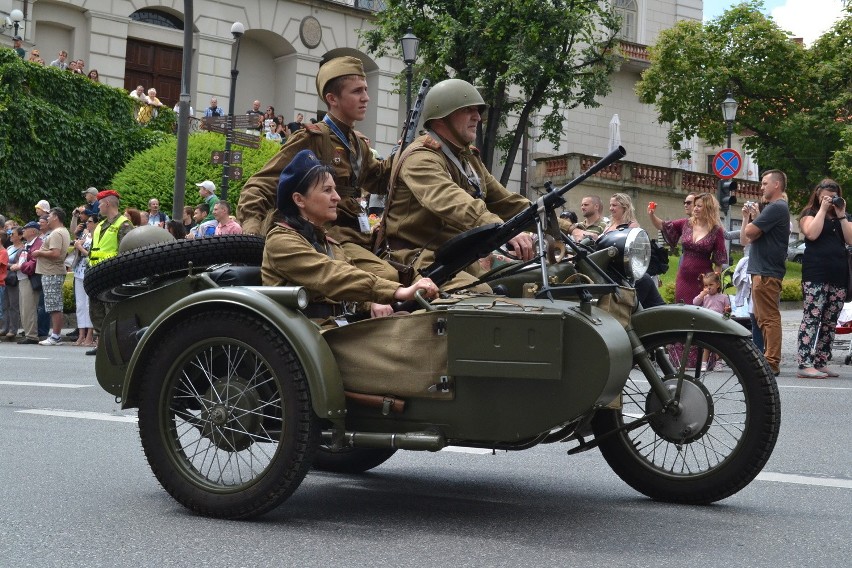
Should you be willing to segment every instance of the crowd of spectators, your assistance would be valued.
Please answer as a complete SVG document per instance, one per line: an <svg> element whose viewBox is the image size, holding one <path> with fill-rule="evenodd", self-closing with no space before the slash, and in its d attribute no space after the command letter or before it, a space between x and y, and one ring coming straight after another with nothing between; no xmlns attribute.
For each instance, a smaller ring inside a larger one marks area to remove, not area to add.
<svg viewBox="0 0 852 568"><path fill-rule="evenodd" d="M34 64L53 67L68 71L74 73L84 75L94 82L100 82L99 74L97 69L92 69L87 72L85 70L85 60L81 58L79 59L69 60L67 51L63 49L58 52L57 57L48 64L45 59L41 56L40 49L33 47L28 55L26 51L22 46L23 39L19 36L13 36L13 49L21 59Z"/></svg>
<svg viewBox="0 0 852 568"><path fill-rule="evenodd" d="M21 344L59 345L66 342L85 347L96 347L94 316L90 311L90 298L86 295L83 284L95 235L106 216L100 216L100 205L106 194L117 196L115 191L102 191L91 187L81 192L83 203L71 210L70 219L67 212L43 199L35 203L33 218L22 222L0 216L0 223L3 227L0 251L0 341L16 341ZM242 234L242 229L232 215L230 204L215 197L216 186L210 179L197 183L201 202L196 207L186 206L181 219L173 219L161 209L159 199L149 199L147 211L126 206L122 215L134 228L146 225L157 226L166 230L176 239L202 238L217 235ZM64 285L66 278L73 280L77 329L63 338L60 333L63 325Z"/></svg>

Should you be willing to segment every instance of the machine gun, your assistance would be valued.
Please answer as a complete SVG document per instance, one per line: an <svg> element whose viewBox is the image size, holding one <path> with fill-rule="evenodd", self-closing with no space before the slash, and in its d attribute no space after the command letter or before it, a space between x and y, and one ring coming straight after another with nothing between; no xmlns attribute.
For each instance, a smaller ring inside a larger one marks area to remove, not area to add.
<svg viewBox="0 0 852 568"><path fill-rule="evenodd" d="M623 147L619 146L576 178L557 190L548 192L540 197L527 208L502 224L496 223L481 226L457 235L440 246L436 252L434 262L420 272L422 276L430 278L440 287L466 267L477 260L486 256L535 224L537 217L541 218L542 225L546 225L546 217L565 202L562 195L602 169L624 157L626 153Z"/></svg>
<svg viewBox="0 0 852 568"><path fill-rule="evenodd" d="M417 126L421 116L425 97L430 88L431 84L429 79L423 79L419 88L416 99L406 118L401 137L401 145L399 149L400 155L405 149L415 138L417 134Z"/></svg>

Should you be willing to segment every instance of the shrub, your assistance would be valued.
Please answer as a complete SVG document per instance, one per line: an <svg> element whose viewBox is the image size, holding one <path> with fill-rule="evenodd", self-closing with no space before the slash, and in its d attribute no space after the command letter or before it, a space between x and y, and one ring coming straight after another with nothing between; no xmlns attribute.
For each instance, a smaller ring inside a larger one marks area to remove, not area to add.
<svg viewBox="0 0 852 568"><path fill-rule="evenodd" d="M122 207L135 207L146 211L149 198L157 198L160 202L160 209L171 215L174 198L175 165L177 145L176 137L170 136L159 144L134 156L112 180L112 187L118 191L122 198ZM219 189L223 167L211 163L211 155L214 150L224 150L225 138L221 134L209 132L197 132L189 136L186 171L185 204L191 205L201 202L195 183L208 179L214 181ZM233 145L232 150L241 150L243 154L243 177L239 180L229 180L229 200L233 212L244 183L249 177L261 169L280 148L281 144L263 139L258 150Z"/></svg>
<svg viewBox="0 0 852 568"><path fill-rule="evenodd" d="M76 307L74 287L74 274L70 272L66 274L66 276L63 285L63 313L73 313L76 311Z"/></svg>
<svg viewBox="0 0 852 568"><path fill-rule="evenodd" d="M2 49L0 53L0 197L6 210L21 212L22 216L30 218L34 202L43 198L68 210L81 203L80 191L89 186L103 187L134 153L150 146L166 134L138 125L132 115L132 100L125 91L88 80L85 76L22 61L12 50Z"/></svg>
<svg viewBox="0 0 852 568"><path fill-rule="evenodd" d="M787 278L782 280L781 301L788 302L803 302L803 296L801 286L801 279Z"/></svg>

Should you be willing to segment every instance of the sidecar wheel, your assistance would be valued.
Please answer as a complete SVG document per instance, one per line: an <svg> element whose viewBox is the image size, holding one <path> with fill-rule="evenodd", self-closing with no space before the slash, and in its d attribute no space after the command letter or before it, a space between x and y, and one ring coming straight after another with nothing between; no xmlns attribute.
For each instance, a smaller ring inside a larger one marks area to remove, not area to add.
<svg viewBox="0 0 852 568"><path fill-rule="evenodd" d="M325 446L320 446L313 460L313 468L317 470L338 473L356 474L365 472L379 466L389 459L397 452L393 449L349 448L334 452Z"/></svg>
<svg viewBox="0 0 852 568"><path fill-rule="evenodd" d="M659 415L650 422L601 441L600 448L604 458L619 477L636 490L656 500L690 504L706 504L729 497L748 485L767 463L776 442L780 427L780 402L777 384L768 365L749 339L715 334L695 334L693 344L710 352L710 371L699 371L700 357L697 364L686 368L682 391L682 412L677 416L672 413ZM658 396L652 392L642 372L634 367L622 393L623 409L598 412L592 424L596 437L636 420L648 411L660 408ZM661 377L660 364L673 363L674 371L664 378L667 389L673 390L677 384L676 374L685 334L649 337L644 343Z"/></svg>
<svg viewBox="0 0 852 568"><path fill-rule="evenodd" d="M304 372L291 347L280 335L253 316L227 311L192 315L183 326L160 337L143 377L140 390L139 429L144 452L157 479L170 495L191 510L208 516L235 519L254 517L270 511L290 496L308 472L319 441L319 423L312 410L310 393Z"/></svg>

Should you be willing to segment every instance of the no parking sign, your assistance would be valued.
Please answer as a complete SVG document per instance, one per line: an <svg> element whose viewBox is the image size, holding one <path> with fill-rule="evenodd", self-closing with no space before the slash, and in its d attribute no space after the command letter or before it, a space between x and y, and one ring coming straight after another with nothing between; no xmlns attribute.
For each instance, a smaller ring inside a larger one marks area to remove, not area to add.
<svg viewBox="0 0 852 568"><path fill-rule="evenodd" d="M736 176L742 168L742 158L738 152L730 148L719 151L712 160L712 166L714 174L721 179L730 179Z"/></svg>

